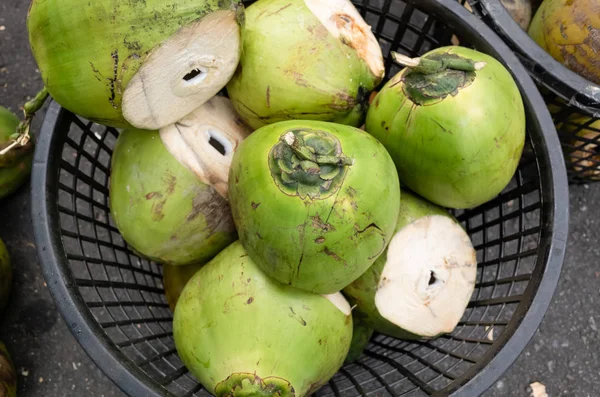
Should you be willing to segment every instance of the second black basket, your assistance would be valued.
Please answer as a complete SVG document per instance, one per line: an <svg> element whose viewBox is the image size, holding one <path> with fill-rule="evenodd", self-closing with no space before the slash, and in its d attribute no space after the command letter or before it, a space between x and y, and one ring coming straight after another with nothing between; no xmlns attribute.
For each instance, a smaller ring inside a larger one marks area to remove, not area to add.
<svg viewBox="0 0 600 397"><path fill-rule="evenodd" d="M582 183L600 181L600 86L582 77L565 67L542 49L514 20L499 0L459 0L463 4L468 1L474 12L496 31L518 56L540 88L554 120L565 156L570 183Z"/></svg>

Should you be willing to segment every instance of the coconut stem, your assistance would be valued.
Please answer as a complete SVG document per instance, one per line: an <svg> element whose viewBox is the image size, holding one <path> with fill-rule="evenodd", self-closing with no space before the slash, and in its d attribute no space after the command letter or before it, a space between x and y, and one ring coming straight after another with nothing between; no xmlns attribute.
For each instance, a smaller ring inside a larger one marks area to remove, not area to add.
<svg viewBox="0 0 600 397"><path fill-rule="evenodd" d="M14 148L14 147L27 145L31 139L30 132L30 126L35 114L44 104L49 95L45 86L35 97L24 105L23 109L25 120L21 121L18 126L15 135L15 141L0 152L0 156L4 155Z"/></svg>
<svg viewBox="0 0 600 397"><path fill-rule="evenodd" d="M485 62L475 61L467 58L459 57L440 57L437 59L433 59L429 57L411 58L393 51L392 56L394 61L399 64L413 69L418 72L425 74L433 74L441 72L447 69L458 70L468 72L473 72L482 69L486 64Z"/></svg>
<svg viewBox="0 0 600 397"><path fill-rule="evenodd" d="M293 151L297 155L299 159L313 162L319 165L331 165L342 166L351 165L354 163L354 159L343 156L331 156L319 155L314 152L313 149L308 146L302 144L292 132L289 132L283 136L283 140Z"/></svg>

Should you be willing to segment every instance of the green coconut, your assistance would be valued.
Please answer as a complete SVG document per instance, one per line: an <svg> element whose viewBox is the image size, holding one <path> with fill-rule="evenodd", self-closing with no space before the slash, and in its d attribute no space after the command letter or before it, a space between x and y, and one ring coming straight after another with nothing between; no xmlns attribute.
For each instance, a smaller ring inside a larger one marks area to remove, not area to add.
<svg viewBox="0 0 600 397"><path fill-rule="evenodd" d="M374 330L353 313L353 332L351 344L346 358L344 363L354 363L360 358L369 342Z"/></svg>
<svg viewBox="0 0 600 397"><path fill-rule="evenodd" d="M204 120L192 128L178 128L179 124L160 132L131 129L123 131L118 138L112 158L112 166L110 182L110 205L112 217L126 242L141 255L158 262L174 265L185 265L205 263L238 237L236 232L227 200L227 175L234 151L249 131L237 121L230 103L226 98L216 97L206 103L189 117L195 120Z"/></svg>
<svg viewBox="0 0 600 397"><path fill-rule="evenodd" d="M328 381L342 365L347 354L352 337L352 318L349 305L340 293L328 296L321 296L281 284L266 275L249 257L240 242L236 241L195 274L185 287L175 310L173 329L175 344L180 357L188 369L208 391L218 397L231 396L245 396L264 397L275 396L300 397L313 393Z"/></svg>
<svg viewBox="0 0 600 397"><path fill-rule="evenodd" d="M329 121L359 127L363 122L370 92L380 83L385 73L381 49L370 28L349 0L260 0L246 9L246 23L243 38L243 49L238 70L227 86L227 90L237 110L245 121L255 129L279 121L301 119Z"/></svg>
<svg viewBox="0 0 600 397"><path fill-rule="evenodd" d="M319 121L286 121L265 126L255 132L243 142L235 153L230 170L229 191L233 215L241 241L251 257L265 272L282 283L316 293L333 293L342 289L362 274L384 250L394 231L399 207L400 191L398 178L393 162L383 146L368 134L354 127Z"/></svg>
<svg viewBox="0 0 600 397"><path fill-rule="evenodd" d="M14 366L9 353L4 343L0 342L0 397L16 397L17 385L17 375Z"/></svg>
<svg viewBox="0 0 600 397"><path fill-rule="evenodd" d="M543 49L559 62L571 70L594 83L600 84L600 24L600 2L596 0L544 0L535 14L528 31L531 38Z"/></svg>
<svg viewBox="0 0 600 397"><path fill-rule="evenodd" d="M0 313L2 313L6 306L8 302L10 297L10 293L12 289L12 267L9 255L6 247L2 240L0 240Z"/></svg>
<svg viewBox="0 0 600 397"><path fill-rule="evenodd" d="M232 76L238 64L241 47L241 35L240 24L243 19L243 8L239 0L154 0L132 1L112 0L82 1L76 0L32 0L27 21L31 48L47 89L56 101L70 111L95 122L122 128L158 129L175 122L192 112L222 89Z"/></svg>
<svg viewBox="0 0 600 397"><path fill-rule="evenodd" d="M401 71L382 88L369 109L365 129L383 143L396 163L401 182L418 194L438 205L453 208L473 208L497 196L508 184L516 171L525 143L525 114L523 102L517 85L506 68L492 57L468 48L454 46L435 49L418 60L398 56L399 61L410 66Z"/></svg>
<svg viewBox="0 0 600 397"><path fill-rule="evenodd" d="M30 175L32 164L34 148L34 143L30 140L26 145L12 147L9 151L4 154L0 154L0 199L1 199L13 193L27 181ZM20 122L17 116L4 107L0 106L0 152L12 145L16 139L15 135Z"/></svg>
<svg viewBox="0 0 600 397"><path fill-rule="evenodd" d="M457 221L441 208L403 189L396 231L384 255L380 256L370 269L343 291L350 304L355 306L355 314L366 326L384 334L403 339L419 340L430 339L453 331L463 315L474 289L477 270L476 253L467 234Z"/></svg>
<svg viewBox="0 0 600 397"><path fill-rule="evenodd" d="M164 289L168 305L174 313L176 305L185 286L192 277L204 264L197 264L182 266L175 266L167 264L163 264L163 281Z"/></svg>

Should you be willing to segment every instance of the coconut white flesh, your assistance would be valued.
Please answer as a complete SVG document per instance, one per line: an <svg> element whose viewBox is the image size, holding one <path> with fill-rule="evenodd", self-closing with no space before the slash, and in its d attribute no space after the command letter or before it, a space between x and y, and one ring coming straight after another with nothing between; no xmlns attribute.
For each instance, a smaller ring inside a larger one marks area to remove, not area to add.
<svg viewBox="0 0 600 397"><path fill-rule="evenodd" d="M234 109L229 99L223 97L215 96L182 120L163 128L159 131L161 139L167 149L180 163L193 172L203 183L213 186L221 196L228 200L228 175L233 155L238 146L252 131L243 123Z"/></svg>
<svg viewBox="0 0 600 397"><path fill-rule="evenodd" d="M460 320L467 306L474 289L477 268L476 253L466 232L451 218L439 215L424 217L408 225L395 234L389 245L387 253L387 261L382 272L375 298L375 303L380 315L392 323L408 332L427 338L431 338L443 333L451 333Z"/></svg>
<svg viewBox="0 0 600 397"><path fill-rule="evenodd" d="M338 38L348 45L356 50L359 57L365 60L374 75L382 78L385 74L385 68L381 48L370 27L364 20L350 0L304 0L306 5L309 9L334 37Z"/></svg>
<svg viewBox="0 0 600 397"><path fill-rule="evenodd" d="M123 115L130 124L141 129L155 130L176 122L196 109L219 92L233 76L239 62L241 37L239 25L236 21L236 12L229 10L221 10L209 14L200 20L182 28L153 51L128 84L123 96Z"/></svg>
<svg viewBox="0 0 600 397"><path fill-rule="evenodd" d="M343 313L347 316L351 315L352 310L349 304L344 296L339 292L338 293L325 295L320 295L327 299L334 305Z"/></svg>

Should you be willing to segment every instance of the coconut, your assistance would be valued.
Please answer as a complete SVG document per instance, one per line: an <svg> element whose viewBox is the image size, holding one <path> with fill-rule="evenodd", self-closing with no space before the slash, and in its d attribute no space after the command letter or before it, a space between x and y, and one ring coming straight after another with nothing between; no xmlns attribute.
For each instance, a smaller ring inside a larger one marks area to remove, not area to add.
<svg viewBox="0 0 600 397"><path fill-rule="evenodd" d="M568 154L568 158L574 170L583 177L593 180L600 180L600 120L580 115L574 115L568 118L566 122L557 124L557 128L562 132L566 132L572 134L571 145L573 149Z"/></svg>
<svg viewBox="0 0 600 397"><path fill-rule="evenodd" d="M354 127L318 121L285 121L262 127L244 141L234 155L229 178L229 192L233 215L241 241L251 257L265 272L282 283L316 293L333 293L342 289L362 274L384 250L393 233L399 208L400 191L398 177L392 160L382 145L370 135Z"/></svg>
<svg viewBox="0 0 600 397"><path fill-rule="evenodd" d="M527 30L530 24L532 17L532 8L530 0L501 0L501 2L506 9L514 20L519 24L523 30Z"/></svg>
<svg viewBox="0 0 600 397"><path fill-rule="evenodd" d="M123 131L117 141L113 155L110 185L110 205L113 218L125 241L141 255L158 262L174 265L204 264L237 238L228 202L219 191L221 185L226 184L211 175L227 175L233 152L249 131L232 120L232 107L226 98L215 97L194 113L212 113L192 128L168 129L162 132L132 129ZM230 150L227 154L222 154L218 145L211 140L214 135ZM180 158L190 158L189 163L180 163ZM194 170L191 165L198 165Z"/></svg>
<svg viewBox="0 0 600 397"><path fill-rule="evenodd" d="M600 84L600 41L597 34L600 29L600 2L596 0L545 0L538 9L529 27L528 34L547 52L559 62L576 73L596 84Z"/></svg>
<svg viewBox="0 0 600 397"><path fill-rule="evenodd" d="M12 267L9 255L5 245L1 239L0 242L0 314L4 310L8 302L10 297L10 293L12 289Z"/></svg>
<svg viewBox="0 0 600 397"><path fill-rule="evenodd" d="M401 182L410 189L432 202L449 208L472 208L488 201L500 193L508 184L516 171L525 143L525 110L518 87L509 72L495 58L468 48L454 46L438 48L417 59L396 56L398 61L409 66L400 72L383 87L368 110L365 129L383 143L396 163Z"/></svg>
<svg viewBox="0 0 600 397"><path fill-rule="evenodd" d="M204 264L197 264L182 266L175 266L167 264L163 264L163 281L164 289L168 305L173 312L175 311L175 307L184 288L187 283L191 278Z"/></svg>
<svg viewBox="0 0 600 397"><path fill-rule="evenodd" d="M52 97L65 108L95 122L122 128L158 129L175 122L191 113L223 88L232 76L238 64L241 46L240 24L243 19L243 7L238 0L153 0L135 1L103 0L82 2L77 0L33 0L28 17L29 41L44 82Z"/></svg>
<svg viewBox="0 0 600 397"><path fill-rule="evenodd" d="M442 209L404 190L402 196L396 231L385 253L357 280L344 290L345 295L358 312L365 324L384 334L403 339L430 339L453 331L463 314L473 292L477 270L475 251L468 236L457 221Z"/></svg>
<svg viewBox="0 0 600 397"><path fill-rule="evenodd" d="M34 145L31 140L24 145L13 146L20 121L17 116L5 108L0 106L0 153L6 151L4 154L0 154L0 199L12 194L28 180L31 171L34 149Z"/></svg>
<svg viewBox="0 0 600 397"><path fill-rule="evenodd" d="M0 341L0 397L16 397L17 385L17 375L12 361L8 351L5 345Z"/></svg>
<svg viewBox="0 0 600 397"><path fill-rule="evenodd" d="M243 37L243 50L238 70L227 86L228 93L237 111L247 123L255 129L278 121L300 119L321 120L351 125L357 127L362 124L370 93L381 81L385 73L381 49L370 28L349 0L260 0L246 9L246 24Z"/></svg>
<svg viewBox="0 0 600 397"><path fill-rule="evenodd" d="M321 296L281 284L266 275L252 260L239 241L229 246L195 274L185 287L175 310L173 329L175 344L180 357L188 369L208 391L216 396L250 395L258 397L275 395L300 397L313 393L328 381L342 365L348 351L352 336L352 320L350 306L340 293L330 296Z"/></svg>
<svg viewBox="0 0 600 397"><path fill-rule="evenodd" d="M353 332L351 344L349 351L345 360L345 363L349 364L357 361L360 357L368 344L370 339L374 332L374 330L363 321L353 313Z"/></svg>

